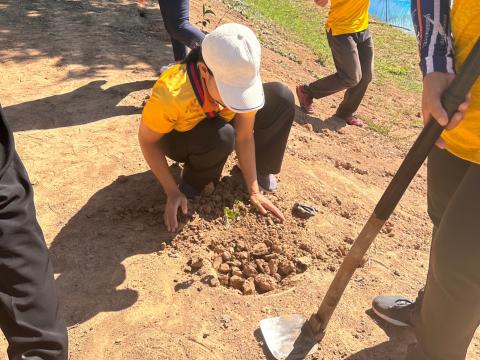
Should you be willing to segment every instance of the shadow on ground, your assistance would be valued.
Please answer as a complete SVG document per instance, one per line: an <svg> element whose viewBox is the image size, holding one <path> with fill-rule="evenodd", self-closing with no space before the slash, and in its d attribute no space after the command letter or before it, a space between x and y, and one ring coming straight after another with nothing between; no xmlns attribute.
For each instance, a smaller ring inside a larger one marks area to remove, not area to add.
<svg viewBox="0 0 480 360"><path fill-rule="evenodd" d="M169 243L182 233L172 234L167 232L163 224L163 217L165 202L165 196L159 183L151 171L127 176L121 176L108 186L95 193L83 207L68 222L54 239L50 248L55 273L58 274L56 281L60 299L68 326L85 322L101 312L118 311L132 306L138 300L138 292L132 289L116 289L126 278L126 271L122 262L129 257L140 254L150 254L160 251L162 243ZM225 196L228 190L240 192L240 180L237 174L225 176L220 187L211 195L202 197L193 202L189 201L189 212L196 211L200 217L207 219L222 218L223 206L232 206L235 197ZM177 181L180 177L181 167L174 163L170 168ZM176 284L174 291L182 291L192 285L188 282ZM218 194L223 194L218 203L213 200ZM189 221L187 217L183 217L183 221Z"/></svg>
<svg viewBox="0 0 480 360"><path fill-rule="evenodd" d="M260 328L257 328L254 332L254 336L258 343L263 343L262 350L266 360L275 360L275 358L272 354L268 348L268 347L265 342L265 340L263 336Z"/></svg>
<svg viewBox="0 0 480 360"><path fill-rule="evenodd" d="M341 119L334 115L323 120L319 118L306 114L300 107L296 106L295 122L302 125L310 124L315 132L322 132L322 130L338 131L338 130L343 128L347 125L345 121Z"/></svg>
<svg viewBox="0 0 480 360"><path fill-rule="evenodd" d="M389 338L389 341L377 345L360 351L345 358L345 360L404 360L405 358L408 345L415 342L415 336L413 332L410 328L404 328L393 326L378 318L371 309L366 312L379 327L381 327Z"/></svg>
<svg viewBox="0 0 480 360"><path fill-rule="evenodd" d="M0 60L27 63L38 58L52 58L56 60L55 66L79 65L72 68L68 73L67 78L79 78L97 75L103 70L133 68L139 64L146 64L158 72L162 65L173 59L169 42L164 29L159 9L149 9L146 17L139 17L136 2L122 3L110 0L91 1L62 0L61 1L40 0L36 1L0 1Z"/></svg>
<svg viewBox="0 0 480 360"><path fill-rule="evenodd" d="M172 236L164 229L162 217L164 200L163 191L152 173L149 171L129 176L121 176L110 185L97 192L76 215L72 217L55 238L50 249L55 273L60 274L56 280L60 299L64 307L64 313L69 326L86 321L101 312L121 310L133 305L139 296L134 289L115 289L125 280L126 270L122 262L129 257L139 254L150 254L159 250L162 242L169 242Z"/></svg>
<svg viewBox="0 0 480 360"><path fill-rule="evenodd" d="M141 113L142 108L134 106L118 106L118 103L132 92L153 88L154 80L139 81L101 88L106 84L106 80L97 80L89 83L73 91L64 94L52 96L3 108L12 131L22 131L36 129L49 129L61 127L80 125L109 118L115 116L136 114Z"/></svg>
<svg viewBox="0 0 480 360"><path fill-rule="evenodd" d="M366 348L354 354L353 353L342 359L349 360L404 360L408 345L415 342L415 336L410 328L401 328L391 325L380 319L379 319L371 309L366 312L378 326L382 328L389 338L389 341L380 344L369 348ZM254 333L257 342L263 342L262 348L264 355L267 360L275 360L275 358L268 349L260 329L256 329ZM320 349L316 355L314 355L312 359L323 358L322 355L328 355L323 353L320 345Z"/></svg>

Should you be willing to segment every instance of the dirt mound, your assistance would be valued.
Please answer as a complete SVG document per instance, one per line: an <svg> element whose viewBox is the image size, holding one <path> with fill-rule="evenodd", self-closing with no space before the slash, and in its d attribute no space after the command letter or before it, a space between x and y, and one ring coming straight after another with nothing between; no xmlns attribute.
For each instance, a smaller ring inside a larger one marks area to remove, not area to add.
<svg viewBox="0 0 480 360"><path fill-rule="evenodd" d="M281 223L271 215L261 216L249 203L240 174L234 168L232 175L224 177L217 187L191 202L189 219L179 235L172 241L175 248L185 251L192 251L192 245L202 244L204 252L201 262L196 255L189 260L186 270L205 276L204 281L213 286L220 284L238 290L244 294L264 293L279 288L288 283L288 278L307 269L317 257L322 258L322 254L316 254L312 247L302 242L299 234L307 220L293 218L295 221L288 221L288 225ZM203 233L214 228L218 236L206 238Z"/></svg>

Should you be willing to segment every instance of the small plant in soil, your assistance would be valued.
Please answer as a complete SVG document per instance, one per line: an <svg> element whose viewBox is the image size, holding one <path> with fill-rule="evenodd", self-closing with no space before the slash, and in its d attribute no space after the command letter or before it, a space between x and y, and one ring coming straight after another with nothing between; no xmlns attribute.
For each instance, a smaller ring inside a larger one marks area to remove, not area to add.
<svg viewBox="0 0 480 360"><path fill-rule="evenodd" d="M202 31L204 32L206 31L206 27L210 24L211 20L209 17L211 16L215 16L215 12L211 9L204 3L203 2L202 11L202 19L197 22L196 24L200 26Z"/></svg>
<svg viewBox="0 0 480 360"><path fill-rule="evenodd" d="M241 218L241 216L245 214L248 210L243 202L237 199L234 203L232 207L233 208L225 207L224 210L224 224L228 224L233 221L236 221Z"/></svg>

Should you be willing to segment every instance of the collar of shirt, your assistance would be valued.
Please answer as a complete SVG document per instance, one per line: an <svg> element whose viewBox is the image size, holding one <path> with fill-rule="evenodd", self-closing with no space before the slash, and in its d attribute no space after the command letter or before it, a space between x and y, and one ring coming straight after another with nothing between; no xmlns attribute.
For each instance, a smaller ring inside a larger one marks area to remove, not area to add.
<svg viewBox="0 0 480 360"><path fill-rule="evenodd" d="M205 113L214 112L219 112L224 108L215 101L209 93L206 84L203 74L200 74L201 78L202 82L201 80L204 96L204 102L202 108L202 109Z"/></svg>

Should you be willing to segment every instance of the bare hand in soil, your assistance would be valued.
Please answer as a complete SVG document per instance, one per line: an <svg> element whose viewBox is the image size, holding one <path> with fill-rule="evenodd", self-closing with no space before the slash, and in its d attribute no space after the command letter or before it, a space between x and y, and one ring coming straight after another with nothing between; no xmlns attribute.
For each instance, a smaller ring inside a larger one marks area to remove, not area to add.
<svg viewBox="0 0 480 360"><path fill-rule="evenodd" d="M188 211L188 203L187 199L183 193L178 191L173 194L167 196L167 202L165 207L164 218L165 227L166 227L168 231L172 232L176 232L178 228L177 212L180 207L184 215L186 215Z"/></svg>
<svg viewBox="0 0 480 360"><path fill-rule="evenodd" d="M266 215L268 211L269 212L273 214L273 215L283 222L285 220L284 216L280 210L269 200L264 195L259 193L255 193L250 196L250 200L251 202L262 215Z"/></svg>
<svg viewBox="0 0 480 360"><path fill-rule="evenodd" d="M434 72L426 75L423 81L422 108L424 122L427 123L432 116L437 122L448 130L455 128L463 119L471 100L471 96L469 93L464 102L459 106L458 111L454 114L449 122L448 116L441 103L441 97L443 93L448 87L455 77L455 75L446 73ZM445 148L445 142L440 138L436 143L439 148Z"/></svg>

